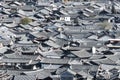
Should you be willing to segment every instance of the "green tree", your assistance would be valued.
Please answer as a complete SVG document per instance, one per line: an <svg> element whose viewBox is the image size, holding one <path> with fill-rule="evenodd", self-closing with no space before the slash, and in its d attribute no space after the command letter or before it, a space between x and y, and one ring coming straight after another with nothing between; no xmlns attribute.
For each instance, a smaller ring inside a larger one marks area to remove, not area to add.
<svg viewBox="0 0 120 80"><path fill-rule="evenodd" d="M117 12L113 4L111 10L112 14L116 14Z"/></svg>
<svg viewBox="0 0 120 80"><path fill-rule="evenodd" d="M98 26L101 26L106 30L112 29L112 24L106 21L102 22L104 23L99 23Z"/></svg>
<svg viewBox="0 0 120 80"><path fill-rule="evenodd" d="M21 19L20 23L24 25L26 25L30 23L31 21L32 23L32 19L31 19L27 17L22 19Z"/></svg>

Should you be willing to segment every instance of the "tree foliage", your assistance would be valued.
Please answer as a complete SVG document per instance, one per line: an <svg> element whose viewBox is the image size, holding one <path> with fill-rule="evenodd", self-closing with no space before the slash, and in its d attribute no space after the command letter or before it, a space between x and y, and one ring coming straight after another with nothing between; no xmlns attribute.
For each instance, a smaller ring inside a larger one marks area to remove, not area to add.
<svg viewBox="0 0 120 80"><path fill-rule="evenodd" d="M112 27L111 23L110 23L106 21L102 22L104 23L99 23L98 26L101 26L106 30L112 29Z"/></svg>
<svg viewBox="0 0 120 80"><path fill-rule="evenodd" d="M112 9L111 10L112 14L116 14L117 12L114 6L115 5L112 5Z"/></svg>
<svg viewBox="0 0 120 80"><path fill-rule="evenodd" d="M31 19L27 17L22 19L21 19L20 23L24 25L26 25L30 23L31 21L32 23L32 19Z"/></svg>

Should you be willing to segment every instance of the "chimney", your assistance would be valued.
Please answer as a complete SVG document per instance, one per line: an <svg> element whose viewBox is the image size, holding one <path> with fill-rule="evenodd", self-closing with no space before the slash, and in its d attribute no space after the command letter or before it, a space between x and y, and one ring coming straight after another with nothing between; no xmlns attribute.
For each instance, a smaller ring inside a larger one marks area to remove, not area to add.
<svg viewBox="0 0 120 80"><path fill-rule="evenodd" d="M92 53L95 54L96 53L96 49L93 45L92 49Z"/></svg>

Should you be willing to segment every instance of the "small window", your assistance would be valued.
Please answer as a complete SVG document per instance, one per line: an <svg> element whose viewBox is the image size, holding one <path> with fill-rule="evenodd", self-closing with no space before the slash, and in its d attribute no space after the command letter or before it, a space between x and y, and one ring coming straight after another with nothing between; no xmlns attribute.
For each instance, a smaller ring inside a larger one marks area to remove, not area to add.
<svg viewBox="0 0 120 80"><path fill-rule="evenodd" d="M87 46L87 43L83 43L83 45Z"/></svg>
<svg viewBox="0 0 120 80"><path fill-rule="evenodd" d="M98 46L103 45L101 43L97 43Z"/></svg>

